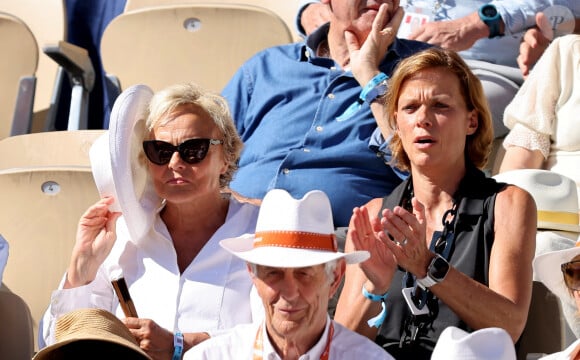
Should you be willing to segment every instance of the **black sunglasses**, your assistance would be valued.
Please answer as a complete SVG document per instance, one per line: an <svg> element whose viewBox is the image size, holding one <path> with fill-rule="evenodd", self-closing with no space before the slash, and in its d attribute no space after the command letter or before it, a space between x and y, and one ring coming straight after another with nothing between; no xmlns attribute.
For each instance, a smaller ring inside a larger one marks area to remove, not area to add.
<svg viewBox="0 0 580 360"><path fill-rule="evenodd" d="M563 273L565 285L571 290L580 290L580 260L572 261L561 265L561 269Z"/></svg>
<svg viewBox="0 0 580 360"><path fill-rule="evenodd" d="M164 165L168 163L175 152L177 151L182 160L190 164L195 164L201 162L206 157L210 145L224 144L222 140L202 138L193 139L187 140L176 146L168 142L157 140L153 140L143 141L143 148L148 160L157 165Z"/></svg>

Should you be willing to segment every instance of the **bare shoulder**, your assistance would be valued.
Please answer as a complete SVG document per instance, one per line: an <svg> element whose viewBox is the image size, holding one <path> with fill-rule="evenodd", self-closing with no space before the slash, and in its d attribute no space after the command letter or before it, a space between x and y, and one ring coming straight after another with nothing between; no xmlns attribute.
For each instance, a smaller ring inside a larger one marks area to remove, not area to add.
<svg viewBox="0 0 580 360"><path fill-rule="evenodd" d="M530 246L532 253L535 246L535 237L537 226L537 214L535 201L527 191L515 185L507 185L497 195L494 212L494 225L496 242L508 246L513 246L521 251L523 246Z"/></svg>
<svg viewBox="0 0 580 360"><path fill-rule="evenodd" d="M536 213L536 206L533 197L525 190L515 185L508 184L499 192L496 198L496 215L511 214L518 213L525 214L529 212ZM498 210L503 213L498 214ZM504 214L503 211L507 211Z"/></svg>

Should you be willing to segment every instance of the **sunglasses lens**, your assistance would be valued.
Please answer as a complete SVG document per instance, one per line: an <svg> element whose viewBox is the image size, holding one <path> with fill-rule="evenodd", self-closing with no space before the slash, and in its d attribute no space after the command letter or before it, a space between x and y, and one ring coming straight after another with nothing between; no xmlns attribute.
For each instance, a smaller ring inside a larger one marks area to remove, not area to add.
<svg viewBox="0 0 580 360"><path fill-rule="evenodd" d="M571 262L563 265L562 268L565 282L568 288L572 290L580 290L580 262Z"/></svg>
<svg viewBox="0 0 580 360"><path fill-rule="evenodd" d="M159 165L164 165L168 163L175 152L178 151L182 160L190 164L195 164L201 162L206 156L208 152L210 144L210 139L190 139L177 146L171 144L163 141L153 140L143 142L143 149L148 159L153 163Z"/></svg>
<svg viewBox="0 0 580 360"><path fill-rule="evenodd" d="M153 163L158 165L162 165L166 164L170 161L171 157L176 150L176 147L171 144L161 141L150 140L152 141L143 141L143 147L144 151L148 159Z"/></svg>
<svg viewBox="0 0 580 360"><path fill-rule="evenodd" d="M194 164L199 162L203 160L206 156L208 152L210 141L209 139L191 139L179 145L179 153L181 158L186 162L190 164Z"/></svg>

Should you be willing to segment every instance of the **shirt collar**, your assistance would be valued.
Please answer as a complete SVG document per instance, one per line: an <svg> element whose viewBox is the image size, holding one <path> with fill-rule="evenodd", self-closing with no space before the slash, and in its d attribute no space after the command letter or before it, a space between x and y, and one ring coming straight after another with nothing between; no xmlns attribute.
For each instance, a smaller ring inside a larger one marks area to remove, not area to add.
<svg viewBox="0 0 580 360"><path fill-rule="evenodd" d="M326 346L328 335L329 328L330 324L330 318L328 314L324 331L316 344L308 351L304 354L299 357L299 360L319 360ZM279 356L276 352L271 343L267 334L265 323L262 327L263 351L263 360L280 360Z"/></svg>

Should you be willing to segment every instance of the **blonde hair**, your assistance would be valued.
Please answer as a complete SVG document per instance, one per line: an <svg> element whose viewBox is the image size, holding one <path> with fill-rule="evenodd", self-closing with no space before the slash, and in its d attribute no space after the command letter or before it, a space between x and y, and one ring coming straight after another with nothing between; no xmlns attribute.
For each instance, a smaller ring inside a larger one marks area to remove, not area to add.
<svg viewBox="0 0 580 360"><path fill-rule="evenodd" d="M471 71L468 66L455 51L432 47L422 51L402 60L398 65L389 81L385 104L385 122L394 134L389 146L392 152L394 165L404 171L410 170L410 161L402 145L400 137L396 133L396 120L395 115L401 90L404 82L411 78L420 71L435 68L444 68L456 75L459 81L460 89L468 110L476 110L478 118L478 126L475 133L467 136L465 149L466 159L481 169L486 165L491 149L493 138L493 131L491 113L480 81Z"/></svg>
<svg viewBox="0 0 580 360"><path fill-rule="evenodd" d="M221 133L223 137L223 151L225 159L228 164L228 168L224 174L220 175L220 187L223 188L227 187L231 181L235 172L238 168L237 162L239 158L243 144L237 132L226 100L221 96L206 90L194 83L187 83L185 84L178 84L170 86L156 93L151 99L146 115L146 127L148 131L148 136L151 136L153 129L160 125L164 125L171 121L165 116L175 111L178 107L187 106L192 106L200 108L207 113Z"/></svg>

